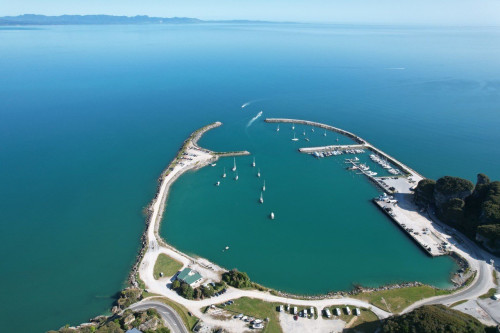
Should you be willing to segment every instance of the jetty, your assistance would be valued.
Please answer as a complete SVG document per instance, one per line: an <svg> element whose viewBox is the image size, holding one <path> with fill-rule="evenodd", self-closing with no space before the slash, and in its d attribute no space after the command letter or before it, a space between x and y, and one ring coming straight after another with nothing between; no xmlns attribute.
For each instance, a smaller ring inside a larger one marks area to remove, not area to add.
<svg viewBox="0 0 500 333"><path fill-rule="evenodd" d="M374 203L405 233L409 236L428 254L433 257L448 254L447 243L434 228L434 224L431 218L419 210L412 200L413 191L420 180L425 179L422 175L395 158L384 152L357 135L339 128L321 123L304 120L276 118L269 118L264 121L271 123L291 123L311 126L334 132L352 139L356 143L345 145L332 145L317 147L306 147L298 149L300 153L310 154L334 152L357 149L370 151L391 163L401 170L402 175L377 177L362 169L358 168L356 170L367 178L384 192L384 196L373 199ZM346 163L356 166L358 162L348 159ZM387 197L386 192L392 195Z"/></svg>

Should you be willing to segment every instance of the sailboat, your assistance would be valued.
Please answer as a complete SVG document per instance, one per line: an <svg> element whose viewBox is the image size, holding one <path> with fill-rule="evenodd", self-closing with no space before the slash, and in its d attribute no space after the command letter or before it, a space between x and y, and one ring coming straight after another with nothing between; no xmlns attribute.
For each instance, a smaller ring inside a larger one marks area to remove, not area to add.
<svg viewBox="0 0 500 333"><path fill-rule="evenodd" d="M257 177L260 177L261 176L260 171L260 169L258 169Z"/></svg>
<svg viewBox="0 0 500 333"><path fill-rule="evenodd" d="M279 130L279 125L278 125L276 131L279 132L280 128Z"/></svg>
<svg viewBox="0 0 500 333"><path fill-rule="evenodd" d="M306 134L305 129L303 132L304 137Z"/></svg>
<svg viewBox="0 0 500 333"><path fill-rule="evenodd" d="M216 186L219 186L220 185L220 181L217 181Z"/></svg>
<svg viewBox="0 0 500 333"><path fill-rule="evenodd" d="M238 180L238 177L239 179L237 172L236 175L234 179L237 180Z"/></svg>
<svg viewBox="0 0 500 333"><path fill-rule="evenodd" d="M336 139L337 143L339 140L338 136Z"/></svg>
<svg viewBox="0 0 500 333"><path fill-rule="evenodd" d="M294 131L294 137L290 140L294 141L298 141L300 139L296 138L295 133Z"/></svg>
<svg viewBox="0 0 500 333"><path fill-rule="evenodd" d="M270 217L273 221L275 217L275 216L273 212L271 212Z"/></svg>
<svg viewBox="0 0 500 333"><path fill-rule="evenodd" d="M256 165L255 160L255 156L253 159L252 167L255 167Z"/></svg>
<svg viewBox="0 0 500 333"><path fill-rule="evenodd" d="M326 136L327 136L326 130L325 130L323 135Z"/></svg>
<svg viewBox="0 0 500 333"><path fill-rule="evenodd" d="M263 203L264 202L263 197L263 195L261 191L261 195L259 201L261 203Z"/></svg>
<svg viewBox="0 0 500 333"><path fill-rule="evenodd" d="M292 130L296 129L295 128L294 124L293 126L292 124Z"/></svg>
<svg viewBox="0 0 500 333"><path fill-rule="evenodd" d="M233 172L236 171L237 167L236 166L235 157L234 159L234 165L232 169Z"/></svg>
<svg viewBox="0 0 500 333"><path fill-rule="evenodd" d="M226 175L225 166L224 169L222 177L225 178L226 178Z"/></svg>
<svg viewBox="0 0 500 333"><path fill-rule="evenodd" d="M263 183L262 191L265 191L266 190L265 181L265 179Z"/></svg>
<svg viewBox="0 0 500 333"><path fill-rule="evenodd" d="M311 128L311 131L314 132L315 131L314 128Z"/></svg>

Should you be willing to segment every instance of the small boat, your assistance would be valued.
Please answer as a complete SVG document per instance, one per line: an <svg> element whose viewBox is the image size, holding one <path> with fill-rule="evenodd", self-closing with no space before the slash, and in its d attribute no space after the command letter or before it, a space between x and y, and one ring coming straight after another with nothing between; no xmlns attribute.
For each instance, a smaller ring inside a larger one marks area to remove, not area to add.
<svg viewBox="0 0 500 333"><path fill-rule="evenodd" d="M220 185L220 181L217 181L216 186L219 186Z"/></svg>
<svg viewBox="0 0 500 333"><path fill-rule="evenodd" d="M238 174L236 174L235 178L233 179L238 180L239 176L238 178Z"/></svg>
<svg viewBox="0 0 500 333"><path fill-rule="evenodd" d="M216 163L212 163L211 166L214 167L216 166Z"/></svg>
<svg viewBox="0 0 500 333"><path fill-rule="evenodd" d="M270 217L273 221L275 217L275 216L273 212L271 212Z"/></svg>
<svg viewBox="0 0 500 333"><path fill-rule="evenodd" d="M305 129L303 132L304 137L306 134Z"/></svg>
<svg viewBox="0 0 500 333"><path fill-rule="evenodd" d="M264 202L263 197L262 191L260 197L259 202L262 203Z"/></svg>
<svg viewBox="0 0 500 333"><path fill-rule="evenodd" d="M265 181L264 179L263 188L262 186L262 191L265 191L266 190Z"/></svg>
<svg viewBox="0 0 500 333"><path fill-rule="evenodd" d="M233 172L236 171L237 167L236 166L235 157L234 159L234 165L232 169Z"/></svg>
<svg viewBox="0 0 500 333"><path fill-rule="evenodd" d="M261 176L260 171L260 169L258 169L257 177L260 177Z"/></svg>
<svg viewBox="0 0 500 333"><path fill-rule="evenodd" d="M325 130L323 135L326 137L327 135L326 130Z"/></svg>
<svg viewBox="0 0 500 333"><path fill-rule="evenodd" d="M296 129L295 128L294 124L293 126L292 124L292 130Z"/></svg>
<svg viewBox="0 0 500 333"><path fill-rule="evenodd" d="M337 143L339 140L338 136L336 139Z"/></svg>
<svg viewBox="0 0 500 333"><path fill-rule="evenodd" d="M300 139L296 138L295 134L294 132L294 137L290 140L294 141L298 141Z"/></svg>
<svg viewBox="0 0 500 333"><path fill-rule="evenodd" d="M279 125L278 125L276 131L279 132L280 128L279 130Z"/></svg>
<svg viewBox="0 0 500 333"><path fill-rule="evenodd" d="M310 140L309 138L305 138L305 139L308 143Z"/></svg>
<svg viewBox="0 0 500 333"><path fill-rule="evenodd" d="M311 131L314 132L315 131L314 128L311 128Z"/></svg>
<svg viewBox="0 0 500 333"><path fill-rule="evenodd" d="M255 156L253 159L252 167L255 167L256 165L255 160Z"/></svg>
<svg viewBox="0 0 500 333"><path fill-rule="evenodd" d="M224 178L226 178L226 175L225 166L224 169L222 176Z"/></svg>

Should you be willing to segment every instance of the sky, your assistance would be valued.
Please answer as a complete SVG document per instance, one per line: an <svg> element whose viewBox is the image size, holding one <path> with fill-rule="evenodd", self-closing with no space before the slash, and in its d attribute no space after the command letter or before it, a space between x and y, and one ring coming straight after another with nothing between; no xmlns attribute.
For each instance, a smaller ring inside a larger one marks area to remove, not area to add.
<svg viewBox="0 0 500 333"><path fill-rule="evenodd" d="M500 0L42 0L0 0L0 16L18 15L28 13L50 15L75 14L101 14L135 16L140 15L167 17L193 17L208 20L225 20L238 19L307 22L340 23L439 25L473 25L496 26L500 25Z"/></svg>

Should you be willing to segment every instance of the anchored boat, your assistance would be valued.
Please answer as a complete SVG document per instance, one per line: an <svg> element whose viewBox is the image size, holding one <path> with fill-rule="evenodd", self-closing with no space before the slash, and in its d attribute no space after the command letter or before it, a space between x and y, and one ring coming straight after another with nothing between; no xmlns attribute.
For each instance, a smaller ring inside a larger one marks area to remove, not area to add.
<svg viewBox="0 0 500 333"><path fill-rule="evenodd" d="M234 160L234 165L232 169L233 172L236 171L237 167L236 166L235 158L233 158Z"/></svg>

